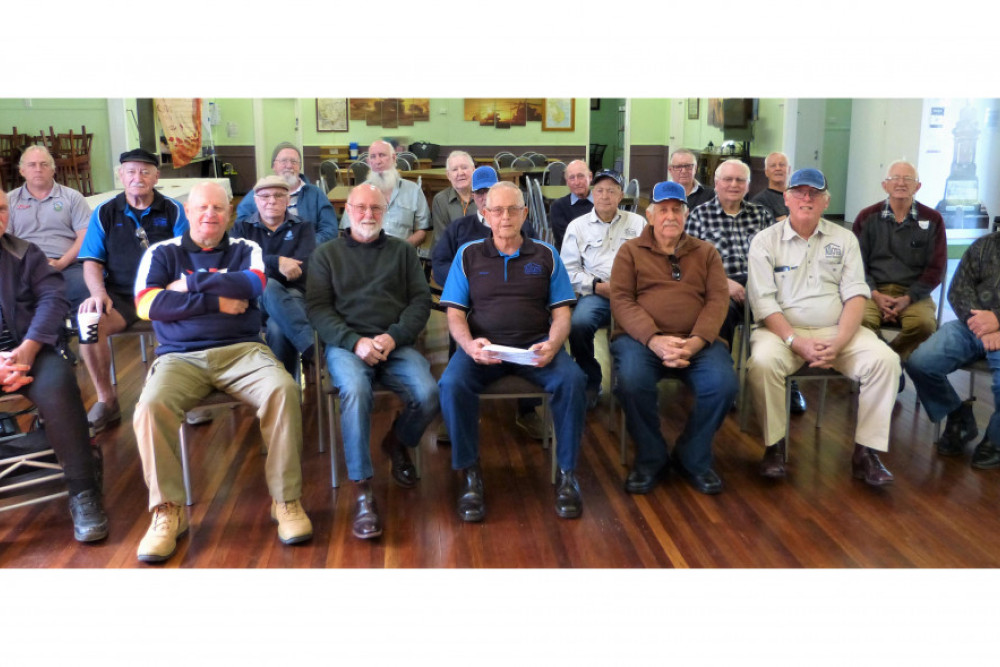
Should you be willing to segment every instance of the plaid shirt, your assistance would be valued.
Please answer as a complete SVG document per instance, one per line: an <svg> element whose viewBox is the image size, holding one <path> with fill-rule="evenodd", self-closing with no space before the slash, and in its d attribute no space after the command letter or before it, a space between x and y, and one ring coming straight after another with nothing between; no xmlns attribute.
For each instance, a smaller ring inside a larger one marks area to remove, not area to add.
<svg viewBox="0 0 1000 667"><path fill-rule="evenodd" d="M712 243L720 253L727 276L745 278L748 271L747 257L751 240L756 233L774 224L775 220L771 211L765 207L742 200L741 209L734 217L726 214L717 196L694 209L688 219L685 230L690 235Z"/></svg>

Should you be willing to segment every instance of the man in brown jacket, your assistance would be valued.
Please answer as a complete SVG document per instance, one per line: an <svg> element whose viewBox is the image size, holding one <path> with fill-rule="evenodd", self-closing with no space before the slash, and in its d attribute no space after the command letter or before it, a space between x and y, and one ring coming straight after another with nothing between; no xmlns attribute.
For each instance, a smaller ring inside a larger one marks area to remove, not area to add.
<svg viewBox="0 0 1000 667"><path fill-rule="evenodd" d="M673 182L660 182L654 187L647 215L649 223L640 236L624 244L616 257L611 274L611 305L617 331L610 347L616 370L615 391L626 413L628 430L636 446L636 457L624 487L630 493L650 493L673 462L679 474L701 493L714 494L722 491L722 481L712 467L711 442L737 394L738 385L728 347L717 337L728 310L729 298L726 275L718 253L713 244L688 236L684 231L688 210L683 186ZM693 411L671 454L661 432L657 396L657 382L666 377L681 379L694 393Z"/></svg>

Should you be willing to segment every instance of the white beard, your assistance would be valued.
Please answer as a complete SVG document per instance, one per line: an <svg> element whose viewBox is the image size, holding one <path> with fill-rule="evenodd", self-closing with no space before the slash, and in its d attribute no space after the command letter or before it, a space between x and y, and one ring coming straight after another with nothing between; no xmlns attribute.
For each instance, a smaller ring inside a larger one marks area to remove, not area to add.
<svg viewBox="0 0 1000 667"><path fill-rule="evenodd" d="M399 182L400 178L398 170L394 167L378 174L375 170L370 170L365 182L374 186L380 190L388 201Z"/></svg>

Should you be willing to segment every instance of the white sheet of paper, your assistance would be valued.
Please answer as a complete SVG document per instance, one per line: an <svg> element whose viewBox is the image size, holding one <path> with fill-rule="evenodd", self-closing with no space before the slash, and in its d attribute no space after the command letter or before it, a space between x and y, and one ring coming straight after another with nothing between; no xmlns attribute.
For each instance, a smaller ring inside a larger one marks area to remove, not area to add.
<svg viewBox="0 0 1000 667"><path fill-rule="evenodd" d="M485 347L484 349L495 354L495 356L503 361L524 365L534 365L537 358L537 354L531 350L500 345L491 344Z"/></svg>

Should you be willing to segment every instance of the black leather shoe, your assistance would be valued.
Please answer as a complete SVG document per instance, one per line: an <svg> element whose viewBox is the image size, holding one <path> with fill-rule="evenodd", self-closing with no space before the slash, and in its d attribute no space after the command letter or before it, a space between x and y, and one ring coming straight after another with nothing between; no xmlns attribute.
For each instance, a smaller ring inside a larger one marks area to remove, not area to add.
<svg viewBox="0 0 1000 667"><path fill-rule="evenodd" d="M105 539L108 535L108 520L104 511L100 491L89 489L70 497L69 507L74 526L74 538L80 542L91 542Z"/></svg>
<svg viewBox="0 0 1000 667"><path fill-rule="evenodd" d="M626 479L625 486L626 493L634 494L648 494L654 490L659 480L665 477L670 465L666 465L659 471L651 474L643 472L634 468L630 471Z"/></svg>
<svg viewBox="0 0 1000 667"><path fill-rule="evenodd" d="M702 473L695 475L691 473L678 464L677 469L681 477L691 485L694 489L703 494L712 495L721 493L723 486L722 480L715 471L711 468Z"/></svg>
<svg viewBox="0 0 1000 667"><path fill-rule="evenodd" d="M766 447L764 455L759 465L759 474L765 478L776 479L785 477L786 473L784 460L786 443L784 437L776 443Z"/></svg>
<svg viewBox="0 0 1000 667"><path fill-rule="evenodd" d="M369 479L356 482L357 495L355 513L352 528L352 534L359 539L370 539L378 537L382 534L382 528L374 495Z"/></svg>
<svg viewBox="0 0 1000 667"><path fill-rule="evenodd" d="M879 459L875 451L870 448L856 444L852 460L852 473L854 478L864 480L869 486L882 486L893 483L894 479L892 473L888 471Z"/></svg>
<svg viewBox="0 0 1000 667"><path fill-rule="evenodd" d="M411 488L416 485L417 481L416 469L412 463L406 446L396 437L393 426L382 441L381 448L391 461L391 477L400 486L404 488Z"/></svg>
<svg viewBox="0 0 1000 667"><path fill-rule="evenodd" d="M560 469L557 479L555 506L556 513L560 518L569 519L578 518L582 512L582 498L578 482L573 471L568 471Z"/></svg>
<svg viewBox="0 0 1000 667"><path fill-rule="evenodd" d="M457 506L458 517L462 520L468 522L481 522L485 517L484 488L480 466L477 462L470 467L460 470L461 478Z"/></svg>
<svg viewBox="0 0 1000 667"><path fill-rule="evenodd" d="M958 408L948 415L946 425L941 437L936 444L938 454L944 456L958 456L964 453L965 445L979 435L978 429L972 407L972 399L963 402Z"/></svg>
<svg viewBox="0 0 1000 667"><path fill-rule="evenodd" d="M806 412L807 408L807 404L805 399L800 390L796 381L792 381L791 386L790 399L791 397L790 410L792 414L802 414Z"/></svg>
<svg viewBox="0 0 1000 667"><path fill-rule="evenodd" d="M992 442L985 436L982 441L975 448L972 459L971 466L976 469L985 470L1000 468L1000 452Z"/></svg>

